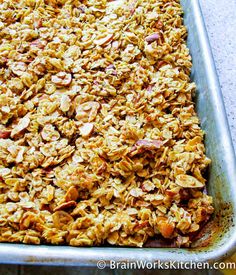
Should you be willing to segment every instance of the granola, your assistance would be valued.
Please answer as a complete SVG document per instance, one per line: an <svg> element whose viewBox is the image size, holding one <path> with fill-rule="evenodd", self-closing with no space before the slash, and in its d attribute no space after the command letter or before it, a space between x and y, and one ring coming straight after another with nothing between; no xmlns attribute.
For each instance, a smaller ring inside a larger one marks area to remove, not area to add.
<svg viewBox="0 0 236 275"><path fill-rule="evenodd" d="M0 0L0 191L0 242L9 242L65 244L75 246L91 246L104 244L142 247L150 237L171 239L178 246L191 246L191 237L213 213L212 198L206 194L204 172L210 162L206 155L203 141L204 135L194 108L193 100L195 84L190 81L191 59L186 43L187 32L182 20L182 11L179 0L130 0L126 1L86 0Z"/></svg>

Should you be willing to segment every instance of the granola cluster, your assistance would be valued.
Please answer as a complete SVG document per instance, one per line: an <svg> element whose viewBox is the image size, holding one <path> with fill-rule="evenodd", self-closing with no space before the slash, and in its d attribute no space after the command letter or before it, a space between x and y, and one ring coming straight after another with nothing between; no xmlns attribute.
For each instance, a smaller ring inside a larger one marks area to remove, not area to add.
<svg viewBox="0 0 236 275"><path fill-rule="evenodd" d="M193 97L195 86L190 80L191 59L185 42L187 33L182 21L182 11L179 0L137 0L121 1L91 0L0 0L0 237L0 241L7 242L66 244L77 246L90 246L104 244L141 247L151 237L173 239L178 246L190 246L192 236L210 216L213 211L212 198L206 194L203 174L210 161L205 155L203 136L194 108Z"/></svg>

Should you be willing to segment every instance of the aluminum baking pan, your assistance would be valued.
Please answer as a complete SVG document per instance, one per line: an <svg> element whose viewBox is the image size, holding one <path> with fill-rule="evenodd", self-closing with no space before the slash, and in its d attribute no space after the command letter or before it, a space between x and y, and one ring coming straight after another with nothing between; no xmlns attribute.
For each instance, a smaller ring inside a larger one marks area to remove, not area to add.
<svg viewBox="0 0 236 275"><path fill-rule="evenodd" d="M210 223L205 228L201 235L201 238L193 244L194 247L189 249L169 248L130 248L108 247L91 247L89 248L81 247L34 245L0 243L0 263L29 264L72 265L95 265L98 260L103 260L108 263L110 260L121 261L136 261L140 260L153 261L214 261L222 259L228 256L234 252L236 247L236 169L235 154L233 148L219 84L203 19L198 0L181 0L184 11L184 20L189 32L188 39L188 46L192 55L193 67L191 76L193 81L197 84L196 103L197 112L201 120L201 125L206 134L205 142L208 156L212 159L212 164L209 169L208 182L208 191L214 198L214 203L216 211Z"/></svg>

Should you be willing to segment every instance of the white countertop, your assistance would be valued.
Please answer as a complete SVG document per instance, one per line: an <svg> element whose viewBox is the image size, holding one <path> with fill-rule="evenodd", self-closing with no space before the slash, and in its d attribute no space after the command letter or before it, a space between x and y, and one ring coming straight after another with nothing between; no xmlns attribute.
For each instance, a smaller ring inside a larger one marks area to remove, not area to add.
<svg viewBox="0 0 236 275"><path fill-rule="evenodd" d="M203 14L207 29L218 74L220 82L229 123L230 127L235 150L236 150L236 0L199 0L201 5Z"/></svg>

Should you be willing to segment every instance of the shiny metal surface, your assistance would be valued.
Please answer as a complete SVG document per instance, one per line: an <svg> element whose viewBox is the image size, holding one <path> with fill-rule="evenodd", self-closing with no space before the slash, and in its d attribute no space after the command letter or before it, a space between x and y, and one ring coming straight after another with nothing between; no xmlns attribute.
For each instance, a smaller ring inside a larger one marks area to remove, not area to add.
<svg viewBox="0 0 236 275"><path fill-rule="evenodd" d="M60 265L96 265L98 260L105 260L108 264L110 260L121 261L136 261L140 260L153 261L215 261L227 257L236 250L236 162L221 93L209 44L199 5L198 0L182 0L181 2L185 13L184 20L189 32L188 40L188 44L193 60L192 79L197 84L196 103L197 112L201 120L201 125L206 134L205 142L207 150L207 154L212 160L212 164L209 170L208 192L214 197L216 212L212 220L206 227L200 239L193 244L194 248L188 249L166 248L129 248L107 247L92 247L86 248L62 246L50 246L42 245L38 246L18 244L0 244L0 263L7 263L41 264Z"/></svg>

